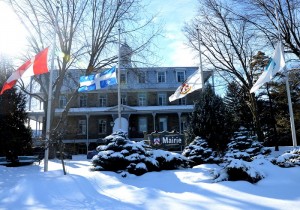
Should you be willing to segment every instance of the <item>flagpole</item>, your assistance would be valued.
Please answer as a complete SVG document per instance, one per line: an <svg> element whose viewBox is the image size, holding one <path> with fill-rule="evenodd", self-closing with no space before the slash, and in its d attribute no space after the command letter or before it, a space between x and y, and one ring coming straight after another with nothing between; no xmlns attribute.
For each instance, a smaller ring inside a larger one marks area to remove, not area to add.
<svg viewBox="0 0 300 210"><path fill-rule="evenodd" d="M199 66L201 74L202 90L203 93L204 91L204 79L203 75L202 60L201 52L200 37L199 28L198 25L196 31L197 29L198 48L199 48L199 58L200 62Z"/></svg>
<svg viewBox="0 0 300 210"><path fill-rule="evenodd" d="M288 100L288 104L290 117L291 129L292 135L293 147L297 147L296 133L295 130L294 118L292 105L291 98L289 83L289 77L287 69L286 70L286 74L285 72L286 80L286 87Z"/></svg>
<svg viewBox="0 0 300 210"><path fill-rule="evenodd" d="M56 35L57 23L57 19L59 7L59 1L57 1L55 19L55 27L53 43L51 63L50 77L49 80L48 95L47 112L46 131L46 144L44 162L44 172L47 172L48 170L48 165L49 149L50 135L51 113L52 95L52 90L54 63L55 52L56 44Z"/></svg>
<svg viewBox="0 0 300 210"><path fill-rule="evenodd" d="M119 130L123 129L122 128L121 123L121 95L120 84L121 86L120 77L121 72L120 65L120 25L118 28L118 114L119 126Z"/></svg>
<svg viewBox="0 0 300 210"><path fill-rule="evenodd" d="M289 112L290 116L290 120L292 136L293 147L297 147L296 133L295 128L294 117L292 105L290 90L289 83L289 74L286 66L285 71L286 87L288 102ZM281 39L279 27L279 21L277 9L277 7L275 4L275 12L277 24L278 35L278 39L280 42L281 44Z"/></svg>

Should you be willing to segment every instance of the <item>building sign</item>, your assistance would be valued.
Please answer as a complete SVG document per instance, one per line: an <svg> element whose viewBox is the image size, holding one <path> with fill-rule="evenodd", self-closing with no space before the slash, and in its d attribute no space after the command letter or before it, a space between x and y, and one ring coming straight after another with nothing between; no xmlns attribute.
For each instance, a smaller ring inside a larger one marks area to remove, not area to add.
<svg viewBox="0 0 300 210"><path fill-rule="evenodd" d="M147 134L147 138L151 146L159 148L165 148L167 149L171 147L180 147L184 146L185 142L184 135L174 132L154 132L150 134Z"/></svg>

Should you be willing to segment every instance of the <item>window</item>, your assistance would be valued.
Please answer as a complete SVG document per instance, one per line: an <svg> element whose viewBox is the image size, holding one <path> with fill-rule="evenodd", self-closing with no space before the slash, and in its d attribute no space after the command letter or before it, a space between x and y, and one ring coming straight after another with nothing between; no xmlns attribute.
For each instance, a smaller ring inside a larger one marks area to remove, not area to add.
<svg viewBox="0 0 300 210"><path fill-rule="evenodd" d="M120 77L120 83L122 84L126 84L127 78L126 77L126 73L125 72L121 72Z"/></svg>
<svg viewBox="0 0 300 210"><path fill-rule="evenodd" d="M167 118L166 117L163 117L159 118L159 131L167 131Z"/></svg>
<svg viewBox="0 0 300 210"><path fill-rule="evenodd" d="M187 129L187 117L185 116L184 115L181 119L181 130L183 131Z"/></svg>
<svg viewBox="0 0 300 210"><path fill-rule="evenodd" d="M147 93L139 93L138 96L138 105L141 106L146 106L147 105L146 94Z"/></svg>
<svg viewBox="0 0 300 210"><path fill-rule="evenodd" d="M186 105L186 98L185 97L183 98L178 99L178 104L181 105Z"/></svg>
<svg viewBox="0 0 300 210"><path fill-rule="evenodd" d="M147 126L148 128L147 123L147 118L145 117L139 117L138 120L138 124L139 122L138 127L138 131L142 133L142 132L146 131L144 132L147 132Z"/></svg>
<svg viewBox="0 0 300 210"><path fill-rule="evenodd" d="M138 77L139 84L140 83L145 83L146 79L146 73L144 72L139 72Z"/></svg>
<svg viewBox="0 0 300 210"><path fill-rule="evenodd" d="M78 134L85 135L86 133L87 128L86 124L86 120L79 120Z"/></svg>
<svg viewBox="0 0 300 210"><path fill-rule="evenodd" d="M79 106L82 107L87 107L87 96L85 95L81 95L80 97Z"/></svg>
<svg viewBox="0 0 300 210"><path fill-rule="evenodd" d="M166 81L166 72L157 72L157 79L158 83L165 83Z"/></svg>
<svg viewBox="0 0 300 210"><path fill-rule="evenodd" d="M126 105L127 105L127 95L123 93L122 95L121 93L121 104Z"/></svg>
<svg viewBox="0 0 300 210"><path fill-rule="evenodd" d="M167 97L166 93L159 93L158 96L158 104L159 106L163 106L167 105Z"/></svg>
<svg viewBox="0 0 300 210"><path fill-rule="evenodd" d="M62 95L59 97L59 108L65 108L67 103L67 99L66 96Z"/></svg>
<svg viewBox="0 0 300 210"><path fill-rule="evenodd" d="M185 80L185 72L183 71L177 71L176 74L176 78L177 82L183 83Z"/></svg>
<svg viewBox="0 0 300 210"><path fill-rule="evenodd" d="M105 134L106 132L107 127L106 124L107 124L106 121L107 120L100 119L98 122L99 135L100 134Z"/></svg>
<svg viewBox="0 0 300 210"><path fill-rule="evenodd" d="M106 107L107 105L107 96L103 94L100 94L99 97L99 107Z"/></svg>

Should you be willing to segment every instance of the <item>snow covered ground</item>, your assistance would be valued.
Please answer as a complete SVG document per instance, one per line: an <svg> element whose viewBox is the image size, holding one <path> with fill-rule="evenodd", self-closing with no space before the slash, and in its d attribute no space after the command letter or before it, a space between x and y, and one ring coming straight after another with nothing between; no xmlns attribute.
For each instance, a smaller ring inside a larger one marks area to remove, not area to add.
<svg viewBox="0 0 300 210"><path fill-rule="evenodd" d="M147 173L141 176L129 174L124 178L119 174L112 172L96 172L90 171L91 163L84 155L73 156L73 160L66 160L67 175L63 175L62 166L60 160L49 160L49 172L43 172L44 163L12 168L0 166L0 209L16 209L20 210L27 209L73 209L95 209L116 210L147 209L151 210L166 209L178 210L209 209L262 209L266 210L281 209L300 209L300 167L288 168L281 168L263 160L258 160L256 167L263 172L266 177L254 185L244 181L227 181L216 183L212 181L211 169L219 167L217 165L207 164L197 166L192 169L188 169ZM281 152L287 148L281 147ZM273 154L278 155L278 152Z"/></svg>

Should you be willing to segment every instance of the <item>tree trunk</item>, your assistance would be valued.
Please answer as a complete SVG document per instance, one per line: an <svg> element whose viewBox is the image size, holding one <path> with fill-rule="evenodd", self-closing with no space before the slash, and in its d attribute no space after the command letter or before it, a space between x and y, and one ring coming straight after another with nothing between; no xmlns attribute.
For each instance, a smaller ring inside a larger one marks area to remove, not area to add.
<svg viewBox="0 0 300 210"><path fill-rule="evenodd" d="M259 118L257 103L255 96L254 92L253 94L252 92L250 95L250 103L251 107L250 108L253 116L253 120L255 125L255 129L257 134L258 140L261 141L265 138L264 137L261 127L261 124Z"/></svg>

